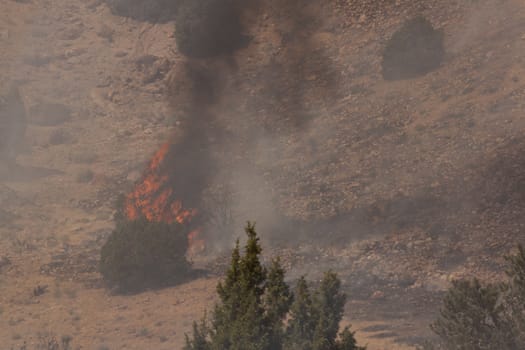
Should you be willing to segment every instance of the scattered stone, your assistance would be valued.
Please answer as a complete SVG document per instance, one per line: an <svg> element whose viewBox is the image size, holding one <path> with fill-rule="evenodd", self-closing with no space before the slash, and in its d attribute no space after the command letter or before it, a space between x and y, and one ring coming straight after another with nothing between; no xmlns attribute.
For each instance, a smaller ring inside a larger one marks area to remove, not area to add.
<svg viewBox="0 0 525 350"><path fill-rule="evenodd" d="M378 291L374 291L371 296L371 299L380 299L384 298L385 295L384 292L377 290Z"/></svg>
<svg viewBox="0 0 525 350"><path fill-rule="evenodd" d="M128 52L121 50L120 50L115 53L115 57L119 58L124 57L128 55Z"/></svg>
<svg viewBox="0 0 525 350"><path fill-rule="evenodd" d="M64 53L63 57L67 59L74 57L77 57L85 53L87 49L83 48L71 48L67 50Z"/></svg>
<svg viewBox="0 0 525 350"><path fill-rule="evenodd" d="M103 88L107 87L111 85L112 81L111 77L103 77L102 79L101 77L97 83L96 87L99 88Z"/></svg>
<svg viewBox="0 0 525 350"><path fill-rule="evenodd" d="M84 30L84 27L80 24L74 26L63 28L58 32L58 38L62 40L66 40L69 41L77 39L81 36Z"/></svg>
<svg viewBox="0 0 525 350"><path fill-rule="evenodd" d="M159 80L162 80L171 69L171 62L164 58L154 61L150 66L144 68L143 73L144 71L143 83L146 84L152 83Z"/></svg>
<svg viewBox="0 0 525 350"><path fill-rule="evenodd" d="M142 176L141 172L134 170L136 171L132 171L127 175L126 180L127 180L134 183L138 181L141 177Z"/></svg>

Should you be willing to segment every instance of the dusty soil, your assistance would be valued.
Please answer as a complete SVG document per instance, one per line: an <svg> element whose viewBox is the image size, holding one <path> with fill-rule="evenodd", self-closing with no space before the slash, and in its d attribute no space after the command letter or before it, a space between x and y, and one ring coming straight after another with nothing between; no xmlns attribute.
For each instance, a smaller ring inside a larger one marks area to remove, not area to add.
<svg viewBox="0 0 525 350"><path fill-rule="evenodd" d="M491 280L501 278L505 255L523 238L525 202L523 98L525 94L525 6L522 1L378 1L330 1L326 6L304 5L303 16L292 16L268 0L258 16L247 14L252 42L233 57L198 63L222 73L220 95L211 108L218 124L227 132L227 141L212 154L223 166L210 188L229 182L241 198L235 207L238 228L246 219L258 219L268 256L282 255L291 281L304 273L314 282L328 267L338 271L350 296L344 321L352 324L358 339L370 349L410 349L423 338L431 336L427 326L437 312L441 296L451 279L472 275ZM19 347L26 341L31 347L45 334L72 336L75 346L85 349L180 349L185 333L214 301L215 286L227 258L211 254L195 257L196 264L208 271L205 276L176 287L129 296L115 296L103 287L97 268L98 250L112 228L116 196L130 189L157 146L183 125L182 108L174 107L173 79L186 59L176 51L172 21L157 24L113 15L107 5L98 0L0 0L0 78L3 84L13 80L25 81L20 89L30 123L15 167L0 173L0 336L2 348ZM421 14L444 33L445 58L438 69L410 80L384 81L381 72L381 55L386 42L405 20ZM219 238L227 248L235 234ZM34 296L36 286L48 286L42 295Z"/></svg>

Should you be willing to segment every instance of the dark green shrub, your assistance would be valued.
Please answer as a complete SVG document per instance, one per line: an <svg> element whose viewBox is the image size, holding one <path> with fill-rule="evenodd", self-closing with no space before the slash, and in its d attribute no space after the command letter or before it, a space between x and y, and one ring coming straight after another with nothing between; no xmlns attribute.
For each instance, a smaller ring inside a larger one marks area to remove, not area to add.
<svg viewBox="0 0 525 350"><path fill-rule="evenodd" d="M174 19L181 0L105 0L114 15L133 18L134 19L142 21L157 22L162 22Z"/></svg>
<svg viewBox="0 0 525 350"><path fill-rule="evenodd" d="M186 278L190 271L190 265L185 256L188 246L187 235L188 231L184 226L177 223L172 224L149 222L145 218L133 221L119 221L116 228L111 234L101 250L100 270L108 286L116 288L119 292L135 292L147 288L163 287L180 282Z"/></svg>
<svg viewBox="0 0 525 350"><path fill-rule="evenodd" d="M246 43L246 37L242 34L241 15L241 11L237 2L233 0L184 0L181 4L176 17L175 36L179 52L187 56L201 58L233 53Z"/></svg>
<svg viewBox="0 0 525 350"><path fill-rule="evenodd" d="M388 42L383 52L382 71L384 80L394 80L414 78L425 74L437 69L440 65L444 57L444 52L443 34L440 30L435 30L430 22L423 17L416 17L403 25L391 38Z"/></svg>

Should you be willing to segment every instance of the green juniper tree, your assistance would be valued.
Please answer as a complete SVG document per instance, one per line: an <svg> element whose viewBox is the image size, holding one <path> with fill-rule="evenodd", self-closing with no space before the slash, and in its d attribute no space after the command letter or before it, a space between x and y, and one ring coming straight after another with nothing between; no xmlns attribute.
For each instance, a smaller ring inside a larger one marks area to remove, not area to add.
<svg viewBox="0 0 525 350"><path fill-rule="evenodd" d="M267 272L265 267L261 263L259 259L262 250L253 224L248 223L245 230L248 237L243 257L240 254L238 241L233 251L231 262L225 281L218 284L217 291L221 302L216 306L212 318L212 324L211 341L212 349L253 350L269 349L270 337L270 332L265 321L265 312L262 301Z"/></svg>
<svg viewBox="0 0 525 350"><path fill-rule="evenodd" d="M339 337L340 339L337 345L336 349L339 350L367 350L365 349L367 348L358 346L354 334L354 332L351 332L349 327L345 327L343 331L341 333Z"/></svg>
<svg viewBox="0 0 525 350"><path fill-rule="evenodd" d="M313 350L330 350L336 348L336 340L339 328L339 324L342 318L346 301L346 296L341 290L341 282L333 271L326 272L314 299L314 305L318 318L314 333Z"/></svg>
<svg viewBox="0 0 525 350"><path fill-rule="evenodd" d="M290 309L290 320L286 332L286 338L285 342L287 350L311 350L316 326L316 321L318 317L313 305L312 297L310 293L306 280L303 275L297 283L294 293L294 301Z"/></svg>
<svg viewBox="0 0 525 350"><path fill-rule="evenodd" d="M206 324L205 318L198 323L196 322L193 323L193 337L190 339L187 334L185 337L186 339L186 345L183 350L211 350L210 345L207 339L209 334L209 330Z"/></svg>
<svg viewBox="0 0 525 350"><path fill-rule="evenodd" d="M284 281L285 273L279 259L275 259L269 268L262 265L260 258L262 250L253 224L248 223L245 230L248 237L243 254L241 254L238 241L232 253L231 261L224 280L218 284L217 291L219 299L208 322L194 323L192 337L187 336L185 350L353 350L363 350L357 347L353 333L347 328L337 337L346 297L341 290L341 283L334 272L326 273L319 288L314 294L310 294L308 286L304 277L300 278L293 293Z"/></svg>
<svg viewBox="0 0 525 350"><path fill-rule="evenodd" d="M495 285L482 286L478 279L469 280L453 281L452 287L447 293L443 301L444 305L437 320L432 324L431 328L443 341L451 349L479 350L484 349L492 349L495 344L500 344L503 340L500 333L502 321L502 307L499 301L499 288ZM501 350L506 347L497 347Z"/></svg>
<svg viewBox="0 0 525 350"><path fill-rule="evenodd" d="M508 350L525 349L525 252L522 246L518 246L517 254L506 257L509 264L507 272L509 278L508 282L493 284L482 284L478 279L453 281L452 286L445 295L440 313L438 317L430 327L439 338L438 343L425 345L423 349L493 350Z"/></svg>
<svg viewBox="0 0 525 350"><path fill-rule="evenodd" d="M272 350L281 350L283 347L284 330L282 326L284 320L290 308L293 298L289 286L284 282L285 272L278 258L273 261L269 270L265 288L264 301L266 313L266 321L268 324L270 331L270 346Z"/></svg>

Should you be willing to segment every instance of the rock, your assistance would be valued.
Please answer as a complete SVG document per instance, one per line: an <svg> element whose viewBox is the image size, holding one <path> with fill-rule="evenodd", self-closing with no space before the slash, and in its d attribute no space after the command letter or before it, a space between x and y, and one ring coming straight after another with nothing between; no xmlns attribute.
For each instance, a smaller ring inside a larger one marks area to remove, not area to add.
<svg viewBox="0 0 525 350"><path fill-rule="evenodd" d="M74 57L80 56L86 52L86 49L84 48L70 48L72 49L67 49L64 53L63 57L67 59Z"/></svg>
<svg viewBox="0 0 525 350"><path fill-rule="evenodd" d="M127 175L126 179L131 182L134 183L138 181L141 177L142 176L141 172L137 171L132 171Z"/></svg>
<svg viewBox="0 0 525 350"><path fill-rule="evenodd" d="M149 67L145 67L144 72L143 83L146 84L152 83L156 81L164 78L169 71L171 67L171 62L164 58L160 59L154 61Z"/></svg>
<svg viewBox="0 0 525 350"><path fill-rule="evenodd" d="M80 37L84 30L83 26L81 24L77 24L77 25L69 27L63 28L59 31L57 35L59 39L63 40L67 40L69 41L74 40Z"/></svg>
<svg viewBox="0 0 525 350"><path fill-rule="evenodd" d="M113 55L118 58L124 57L128 55L128 52L121 50L118 51Z"/></svg>
<svg viewBox="0 0 525 350"><path fill-rule="evenodd" d="M109 77L105 77L98 80L96 87L98 88L102 88L110 86L112 82L112 79Z"/></svg>
<svg viewBox="0 0 525 350"><path fill-rule="evenodd" d="M385 296L384 292L377 290L375 291L374 291L370 297L370 298L375 300L379 299L383 299Z"/></svg>

